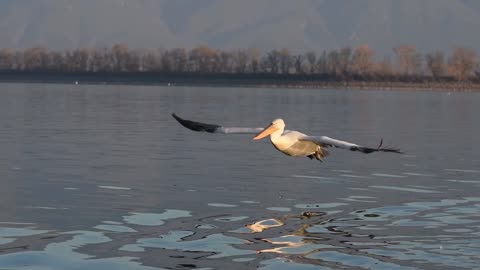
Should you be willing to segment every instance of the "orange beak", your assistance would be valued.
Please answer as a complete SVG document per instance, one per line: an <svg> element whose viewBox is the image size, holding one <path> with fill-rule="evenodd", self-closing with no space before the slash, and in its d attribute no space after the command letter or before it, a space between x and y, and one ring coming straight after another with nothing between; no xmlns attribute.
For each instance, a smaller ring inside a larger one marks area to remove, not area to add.
<svg viewBox="0 0 480 270"><path fill-rule="evenodd" d="M254 140L259 140L268 136L274 132L278 130L278 128L277 127L273 125L270 125L261 132L256 135L253 139Z"/></svg>

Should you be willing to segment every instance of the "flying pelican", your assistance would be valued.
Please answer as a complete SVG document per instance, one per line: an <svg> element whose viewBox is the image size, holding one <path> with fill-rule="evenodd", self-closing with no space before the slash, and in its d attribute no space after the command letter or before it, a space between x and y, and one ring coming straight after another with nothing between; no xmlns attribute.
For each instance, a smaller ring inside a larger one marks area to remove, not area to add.
<svg viewBox="0 0 480 270"><path fill-rule="evenodd" d="M300 157L306 156L311 159L315 158L320 161L330 153L325 149L331 147L340 148L363 153L383 152L402 153L399 149L382 147L383 138L377 148L371 148L344 141L339 140L324 136L311 136L295 131L285 130L285 122L281 119L276 119L270 124L264 128L232 127L225 127L218 125L204 123L183 119L174 113L171 115L183 126L191 130L201 132L229 134L257 134L252 140L259 140L269 136L274 147L281 152L289 156Z"/></svg>

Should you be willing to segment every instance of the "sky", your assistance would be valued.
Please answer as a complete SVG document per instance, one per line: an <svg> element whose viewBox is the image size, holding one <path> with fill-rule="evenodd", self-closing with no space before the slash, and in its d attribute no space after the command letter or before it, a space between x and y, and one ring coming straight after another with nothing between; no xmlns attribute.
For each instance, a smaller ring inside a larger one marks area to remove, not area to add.
<svg viewBox="0 0 480 270"><path fill-rule="evenodd" d="M283 48L300 51L338 49L346 46L355 47L365 43L380 52L391 53L393 47L403 44L414 44L420 51L449 50L456 46L480 48L480 36L475 34L480 26L480 0L366 0L358 1L336 0L164 0L67 0L63 1L49 0L2 0L0 4L0 47L19 48L42 46L55 49L110 46L116 43L123 43L132 48L171 48L176 47L189 48L204 45L222 49L243 48L257 48L265 50Z"/></svg>

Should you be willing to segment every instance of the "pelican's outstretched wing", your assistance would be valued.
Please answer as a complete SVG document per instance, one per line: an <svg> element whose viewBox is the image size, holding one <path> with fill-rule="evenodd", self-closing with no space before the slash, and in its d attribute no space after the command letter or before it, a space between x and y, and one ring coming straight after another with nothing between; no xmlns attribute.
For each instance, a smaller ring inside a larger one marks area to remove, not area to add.
<svg viewBox="0 0 480 270"><path fill-rule="evenodd" d="M191 130L201 132L215 133L232 134L256 134L264 130L264 128L258 128L236 127L224 127L219 125L197 122L180 118L179 116L174 113L171 115L183 126Z"/></svg>
<svg viewBox="0 0 480 270"><path fill-rule="evenodd" d="M382 147L383 139L380 142L379 146L376 148L371 148L362 146L352 143L335 139L329 137L323 136L305 136L298 139L301 141L310 141L315 143L321 146L328 147L332 147L341 148L353 151L358 151L364 153L382 152L403 153L403 152L396 148Z"/></svg>

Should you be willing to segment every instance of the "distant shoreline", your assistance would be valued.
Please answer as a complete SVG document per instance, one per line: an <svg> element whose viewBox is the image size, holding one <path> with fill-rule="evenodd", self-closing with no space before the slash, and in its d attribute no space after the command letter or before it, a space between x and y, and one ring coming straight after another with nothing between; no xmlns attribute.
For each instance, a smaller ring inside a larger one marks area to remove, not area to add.
<svg viewBox="0 0 480 270"><path fill-rule="evenodd" d="M435 81L426 79L404 80L391 81L383 79L379 80L371 79L365 80L338 78L324 75L274 74L211 74L185 73L121 72L98 73L90 72L67 73L63 72L10 72L0 72L0 83L47 83L58 84L119 85L148 85L181 86L239 87L286 88L302 88L321 89L325 88L346 89L363 89L425 91L480 91L480 82Z"/></svg>

